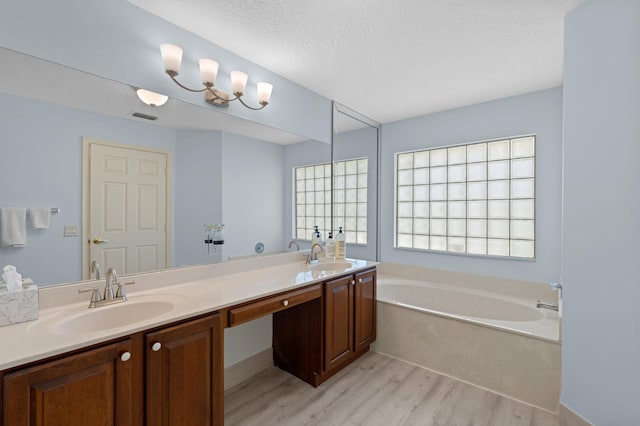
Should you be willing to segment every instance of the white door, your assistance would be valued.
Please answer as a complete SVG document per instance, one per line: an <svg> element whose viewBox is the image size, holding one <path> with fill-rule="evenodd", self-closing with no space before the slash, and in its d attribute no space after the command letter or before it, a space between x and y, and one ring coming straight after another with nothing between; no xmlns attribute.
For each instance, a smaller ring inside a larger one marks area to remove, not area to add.
<svg viewBox="0 0 640 426"><path fill-rule="evenodd" d="M167 268L167 154L95 143L90 143L89 148L89 198L87 215L88 219L88 263L97 259L104 273L108 267L115 267L119 274L128 274Z"/></svg>

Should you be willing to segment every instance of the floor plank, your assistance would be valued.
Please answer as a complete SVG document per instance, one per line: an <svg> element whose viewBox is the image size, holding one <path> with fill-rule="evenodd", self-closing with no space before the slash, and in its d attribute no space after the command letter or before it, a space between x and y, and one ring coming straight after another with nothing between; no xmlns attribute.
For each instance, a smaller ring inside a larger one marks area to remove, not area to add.
<svg viewBox="0 0 640 426"><path fill-rule="evenodd" d="M290 426L310 425L317 426L395 426L559 426L558 416L554 415L519 402L377 353L371 351L316 389L274 366L225 392L225 425Z"/></svg>

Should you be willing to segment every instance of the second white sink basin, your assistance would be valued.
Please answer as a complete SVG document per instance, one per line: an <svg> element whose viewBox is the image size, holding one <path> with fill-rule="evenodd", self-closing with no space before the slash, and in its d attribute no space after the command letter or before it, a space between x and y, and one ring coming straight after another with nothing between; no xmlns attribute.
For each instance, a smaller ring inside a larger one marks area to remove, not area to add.
<svg viewBox="0 0 640 426"><path fill-rule="evenodd" d="M339 261L334 261L320 262L316 264L309 265L307 269L314 271L343 271L351 268L355 265L351 262L342 260L337 260Z"/></svg>

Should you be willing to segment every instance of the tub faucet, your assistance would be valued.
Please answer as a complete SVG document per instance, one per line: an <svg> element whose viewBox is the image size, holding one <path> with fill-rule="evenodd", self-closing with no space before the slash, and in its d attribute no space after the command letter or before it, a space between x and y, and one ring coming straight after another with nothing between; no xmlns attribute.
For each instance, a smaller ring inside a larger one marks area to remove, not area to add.
<svg viewBox="0 0 640 426"><path fill-rule="evenodd" d="M296 251L299 251L300 249L299 245L295 240L291 240L288 246L288 248L292 248L293 245L295 245L296 249Z"/></svg>
<svg viewBox="0 0 640 426"><path fill-rule="evenodd" d="M544 303L539 300L538 299L536 306L538 308L543 308L552 310L557 312L558 310L559 309L557 304L550 304Z"/></svg>

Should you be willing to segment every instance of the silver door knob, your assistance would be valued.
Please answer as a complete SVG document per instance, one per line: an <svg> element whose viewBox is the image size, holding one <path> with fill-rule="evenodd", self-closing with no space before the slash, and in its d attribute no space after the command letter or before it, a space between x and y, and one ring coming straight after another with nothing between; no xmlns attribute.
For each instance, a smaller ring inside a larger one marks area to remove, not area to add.
<svg viewBox="0 0 640 426"><path fill-rule="evenodd" d="M127 351L127 352L122 353L120 357L121 361L125 362L129 360L131 357L131 353Z"/></svg>
<svg viewBox="0 0 640 426"><path fill-rule="evenodd" d="M152 351L156 352L160 350L162 346L160 342L154 342L151 347Z"/></svg>
<svg viewBox="0 0 640 426"><path fill-rule="evenodd" d="M284 300L282 303L282 305L286 307L286 305L287 307L289 303L288 300Z"/></svg>

